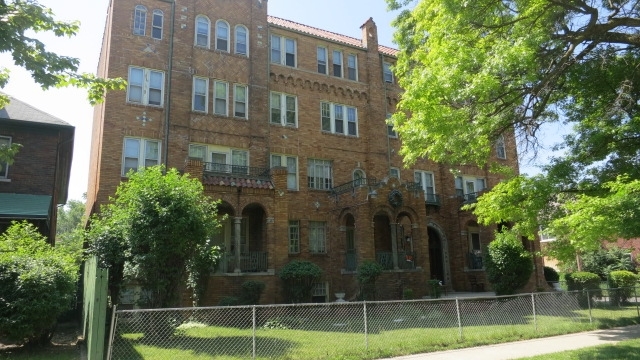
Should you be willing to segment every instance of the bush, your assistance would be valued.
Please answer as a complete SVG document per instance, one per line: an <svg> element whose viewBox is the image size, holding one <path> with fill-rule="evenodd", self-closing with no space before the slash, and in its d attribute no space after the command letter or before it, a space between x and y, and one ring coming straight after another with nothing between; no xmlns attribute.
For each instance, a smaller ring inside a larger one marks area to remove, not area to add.
<svg viewBox="0 0 640 360"><path fill-rule="evenodd" d="M306 302L311 300L311 292L315 283L320 280L322 273L321 268L312 262L306 261L294 260L284 266L280 271L278 275L285 284L284 289L289 300L294 303Z"/></svg>
<svg viewBox="0 0 640 360"><path fill-rule="evenodd" d="M441 298L442 284L441 280L433 279L432 280L428 280L429 289L429 293L432 299L433 298Z"/></svg>
<svg viewBox="0 0 640 360"><path fill-rule="evenodd" d="M492 285L497 295L508 295L513 294L527 283L533 271L533 262L531 253L525 250L517 234L509 230L505 230L495 234L496 239L489 244L486 259L486 267L487 279Z"/></svg>
<svg viewBox="0 0 640 360"><path fill-rule="evenodd" d="M240 300L238 297L232 296L228 296L221 298L222 299L218 302L218 306L235 306L240 305Z"/></svg>
<svg viewBox="0 0 640 360"><path fill-rule="evenodd" d="M635 271L635 265L629 256L630 250L614 246L606 249L604 248L588 253L581 255L582 263L582 267L583 271L594 273L598 275L602 281L606 281L610 272L620 270Z"/></svg>
<svg viewBox="0 0 640 360"><path fill-rule="evenodd" d="M629 271L623 270L609 272L608 284L610 289L610 304L616 306L626 304L634 291L638 279L637 275Z"/></svg>
<svg viewBox="0 0 640 360"><path fill-rule="evenodd" d="M585 307L589 307L589 301L601 297L600 282L600 277L596 274L588 272L575 272L571 273L565 274L565 278L567 285L569 291L580 291L584 292L578 298L580 306Z"/></svg>
<svg viewBox="0 0 640 360"><path fill-rule="evenodd" d="M245 281L241 286L241 293L240 300L243 305L255 305L259 304L260 299L261 295L265 288L265 283L261 281L249 280L251 281Z"/></svg>
<svg viewBox="0 0 640 360"><path fill-rule="evenodd" d="M357 279L360 285L360 294L361 300L375 300L376 295L375 288L375 283L378 277L382 274L383 270L382 266L376 262L370 260L366 260L358 267L357 272Z"/></svg>
<svg viewBox="0 0 640 360"><path fill-rule="evenodd" d="M52 247L46 243L46 238L39 234L35 226L26 222L18 223L14 222L0 238L0 299L2 303L0 307L0 336L19 343L44 343L50 340L58 316L73 306L79 269L75 254L69 253L63 248Z"/></svg>
<svg viewBox="0 0 640 360"><path fill-rule="evenodd" d="M558 282L560 278L560 276L558 272L553 268L552 267L544 266L544 270L543 268L545 280L548 282Z"/></svg>

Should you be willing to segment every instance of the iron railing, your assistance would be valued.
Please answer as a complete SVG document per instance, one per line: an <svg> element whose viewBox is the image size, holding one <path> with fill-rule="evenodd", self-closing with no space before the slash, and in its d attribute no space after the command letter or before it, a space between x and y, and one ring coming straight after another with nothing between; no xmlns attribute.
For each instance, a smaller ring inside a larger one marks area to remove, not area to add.
<svg viewBox="0 0 640 360"><path fill-rule="evenodd" d="M263 180L270 180L270 169L268 168L245 166L206 162L203 165L205 174L240 177Z"/></svg>
<svg viewBox="0 0 640 360"><path fill-rule="evenodd" d="M416 252L406 251L397 251L397 258L398 268L404 270L415 269L416 265ZM376 262L382 266L384 270L394 270L393 257L393 252L384 252L376 251Z"/></svg>
<svg viewBox="0 0 640 360"><path fill-rule="evenodd" d="M362 187L373 186L377 186L380 182L375 178L360 178L362 179L357 179L331 188L331 195L337 196L346 193L355 191L355 189Z"/></svg>
<svg viewBox="0 0 640 360"><path fill-rule="evenodd" d="M266 272L268 268L267 258L267 252L254 251L254 252L241 253L239 263L234 253L224 253L219 261L218 271L224 273L233 273L238 269L242 272Z"/></svg>

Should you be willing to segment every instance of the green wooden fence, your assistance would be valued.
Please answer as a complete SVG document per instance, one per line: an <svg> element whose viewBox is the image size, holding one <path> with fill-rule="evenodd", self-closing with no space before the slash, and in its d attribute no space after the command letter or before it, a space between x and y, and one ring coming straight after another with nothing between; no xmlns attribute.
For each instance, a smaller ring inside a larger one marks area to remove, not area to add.
<svg viewBox="0 0 640 360"><path fill-rule="evenodd" d="M98 268L97 259L95 256L88 259L84 265L84 281L83 316L83 335L86 341L88 360L102 360L104 356L106 309L107 311L107 299L108 269Z"/></svg>

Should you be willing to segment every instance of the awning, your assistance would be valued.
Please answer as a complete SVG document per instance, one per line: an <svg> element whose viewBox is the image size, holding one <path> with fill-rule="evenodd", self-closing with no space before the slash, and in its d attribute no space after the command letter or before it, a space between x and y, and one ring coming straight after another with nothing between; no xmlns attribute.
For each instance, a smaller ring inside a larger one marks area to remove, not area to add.
<svg viewBox="0 0 640 360"><path fill-rule="evenodd" d="M47 219L49 216L49 210L52 198L52 196L48 195L14 194L16 193L0 193L0 219Z"/></svg>

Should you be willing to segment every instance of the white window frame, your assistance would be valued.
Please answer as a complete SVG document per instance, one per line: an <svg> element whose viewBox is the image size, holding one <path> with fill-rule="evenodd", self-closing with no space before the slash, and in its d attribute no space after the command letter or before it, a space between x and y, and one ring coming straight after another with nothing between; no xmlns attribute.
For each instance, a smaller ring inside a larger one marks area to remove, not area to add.
<svg viewBox="0 0 640 360"><path fill-rule="evenodd" d="M250 164L250 156L249 151L245 149L225 147L198 143L190 143L189 148L189 157L192 158L198 159L206 163L205 170L223 173L241 174L246 175ZM223 166L216 167L213 163L213 154L221 155L225 155L225 163L215 163ZM243 155L245 160L245 161L237 164L235 155ZM202 156L196 156L195 154L197 148L199 153L203 153Z"/></svg>
<svg viewBox="0 0 640 360"><path fill-rule="evenodd" d="M307 179L308 189L324 190L328 191L332 189L333 185L332 177L333 173L333 163L331 160L317 159L308 158Z"/></svg>
<svg viewBox="0 0 640 360"><path fill-rule="evenodd" d="M271 167L287 167L287 189L297 191L299 188L299 174L298 157L282 154L271 154L270 159Z"/></svg>
<svg viewBox="0 0 640 360"><path fill-rule="evenodd" d="M322 101L320 104L321 106L321 130L324 132L329 132L331 133L354 137L358 137L359 131L358 116L358 112L356 107L341 104ZM335 125L340 121L342 121L342 131L340 132L336 130L337 126ZM350 122L354 124L354 133L352 134L349 127ZM350 110L353 111L354 121L350 121ZM329 127L327 128L326 120L329 120ZM329 112L329 116L327 119L327 105ZM341 114L342 118L337 117ZM337 110L341 108L341 112Z"/></svg>
<svg viewBox="0 0 640 360"><path fill-rule="evenodd" d="M343 77L344 75L344 65L343 52L339 50L333 50L332 53L332 62L331 75L335 77Z"/></svg>
<svg viewBox="0 0 640 360"><path fill-rule="evenodd" d="M229 52L230 44L230 27L229 23L224 20L217 20L215 24L215 50ZM220 26L223 26L226 31L226 37L223 36L220 31ZM219 46L219 41L225 41L226 46L223 47Z"/></svg>
<svg viewBox="0 0 640 360"><path fill-rule="evenodd" d="M327 254L327 229L326 222L320 221L309 221L309 253L314 254Z"/></svg>
<svg viewBox="0 0 640 360"><path fill-rule="evenodd" d="M317 52L316 50L317 58L317 72L321 74L327 74L328 67L327 65L328 55L328 51L326 47L321 46L317 46Z"/></svg>
<svg viewBox="0 0 640 360"><path fill-rule="evenodd" d="M387 129L387 136L390 138L398 138L398 136L397 132L394 128L393 124L390 124L390 120L393 114L387 113L386 117Z"/></svg>
<svg viewBox="0 0 640 360"><path fill-rule="evenodd" d="M270 49L271 59L271 63L279 64L284 66L297 67L297 42L295 39L287 38L287 37L275 34L272 34L270 38L271 42ZM290 52L286 45L293 44L293 52ZM291 54L293 58L291 63L287 60L287 55ZM277 58L273 55L277 53Z"/></svg>
<svg viewBox="0 0 640 360"><path fill-rule="evenodd" d="M434 201L436 200L435 196L437 192L435 184L435 176L433 172L429 171L419 170L414 170L414 182L419 183L423 191L425 200L428 201Z"/></svg>
<svg viewBox="0 0 640 360"><path fill-rule="evenodd" d="M479 193L486 189L487 185L486 183L486 179L482 177L472 176L466 176L457 176L455 179L455 186L456 196L464 198L465 201L471 201L476 199ZM473 191L469 191L469 184L473 184Z"/></svg>
<svg viewBox="0 0 640 360"><path fill-rule="evenodd" d="M354 187L358 187L366 185L366 173L361 169L355 169L352 173L353 185Z"/></svg>
<svg viewBox="0 0 640 360"><path fill-rule="evenodd" d="M314 283L313 285L312 294L312 300L314 299L313 298L322 297L324 298L323 302L327 302L329 300L328 295L328 286L327 282L321 282L319 283Z"/></svg>
<svg viewBox="0 0 640 360"><path fill-rule="evenodd" d="M235 28L234 50L235 54L243 55L249 57L249 31L246 26L242 25L236 25ZM245 49L244 53L238 50L239 46L237 45L242 44L241 40L244 40L244 45ZM240 31L244 31L244 35L241 34Z"/></svg>
<svg viewBox="0 0 640 360"><path fill-rule="evenodd" d="M498 159L507 159L506 150L506 145L505 140L503 135L500 135L496 141L496 155Z"/></svg>
<svg viewBox="0 0 640 360"><path fill-rule="evenodd" d="M248 117L248 86L243 84L234 84L234 100L233 111L234 117L245 119L249 118ZM237 111L239 104L244 104L244 115L238 115ZM244 89L244 101L240 101L238 97L239 91L240 88Z"/></svg>
<svg viewBox="0 0 640 360"><path fill-rule="evenodd" d="M127 98L127 102L153 106L163 106L164 102L164 72L158 70L139 67L129 66L128 77ZM159 104L155 104L149 103L149 95L152 90L159 90L156 88L151 88L152 84L151 79L153 75L161 75L160 86L160 100ZM132 76L132 71L142 71L142 83L135 83L131 80ZM140 88L140 101L132 100L132 88Z"/></svg>
<svg viewBox="0 0 640 360"><path fill-rule="evenodd" d="M195 19L194 40L194 46L206 48L210 48L210 43L211 23L210 19L204 15L197 15ZM206 25L206 34L203 33L199 27L200 20L202 20L204 25ZM204 37L206 44L199 44L198 41L199 36Z"/></svg>
<svg viewBox="0 0 640 360"><path fill-rule="evenodd" d="M228 82L219 80L214 80L213 85L213 114L221 116L228 116L228 110L229 86ZM217 105L218 101L224 102L224 112L222 113L218 111L218 107ZM224 85L224 96L219 96L222 94L218 94L218 85Z"/></svg>
<svg viewBox="0 0 640 360"><path fill-rule="evenodd" d="M162 144L160 140L146 138L132 137L124 137L123 142L123 146L121 168L121 176L126 177L128 172L126 165L126 160L134 158L133 156L127 156L127 141L138 141L138 153L135 158L136 159L137 163L136 167L129 167L129 170L134 169L137 171L145 167L157 165L161 163L161 158ZM155 143L157 146L157 153L156 158L149 157L150 154L147 153L147 143ZM148 160L156 163L154 164L147 164ZM142 166L140 162L144 162Z"/></svg>
<svg viewBox="0 0 640 360"><path fill-rule="evenodd" d="M298 107L297 96L289 94L276 92L271 92L269 100L269 122L272 124L279 124L282 126L298 127ZM287 115L291 112L287 107L287 106L292 100L295 107L294 112L294 122L292 123ZM280 123L274 121L274 110L279 111L280 115ZM279 98L279 107L274 107L274 98Z"/></svg>
<svg viewBox="0 0 640 360"><path fill-rule="evenodd" d="M392 64L388 62L383 62L383 80L384 82L393 84L394 82L394 77L393 73L391 69Z"/></svg>
<svg viewBox="0 0 640 360"><path fill-rule="evenodd" d="M8 179L9 173L9 164L6 162L2 163L0 163L0 179ZM11 147L12 141L12 137L10 136L1 136L0 134L0 145L5 145L9 147Z"/></svg>
<svg viewBox="0 0 640 360"><path fill-rule="evenodd" d="M358 64L357 55L355 54L348 54L347 57L346 68L347 70L345 74L346 74L346 78L353 81L358 81ZM353 58L353 67L350 66L350 63ZM351 70L353 70L353 78L351 75Z"/></svg>
<svg viewBox="0 0 640 360"><path fill-rule="evenodd" d="M154 39L161 40L163 36L164 14L162 10L156 9L152 11L152 30L151 37ZM156 19L159 19L159 24L156 24ZM156 31L158 31L160 35L156 36L156 35Z"/></svg>
<svg viewBox="0 0 640 360"><path fill-rule="evenodd" d="M146 34L147 7L141 5L137 5L134 7L133 22L133 34L139 36L145 36Z"/></svg>
<svg viewBox="0 0 640 360"><path fill-rule="evenodd" d="M289 238L288 247L288 254L300 254L300 220L289 220L288 225L288 240Z"/></svg>
<svg viewBox="0 0 640 360"><path fill-rule="evenodd" d="M389 174L390 176L394 176L395 177L399 180L400 180L400 169L396 167L390 167Z"/></svg>
<svg viewBox="0 0 640 360"><path fill-rule="evenodd" d="M209 84L209 79L201 77L193 76L192 97L192 110L198 112L208 113L208 106ZM204 97L204 109L196 109L196 96ZM198 94L196 90L196 83L203 80L204 84L204 94Z"/></svg>

